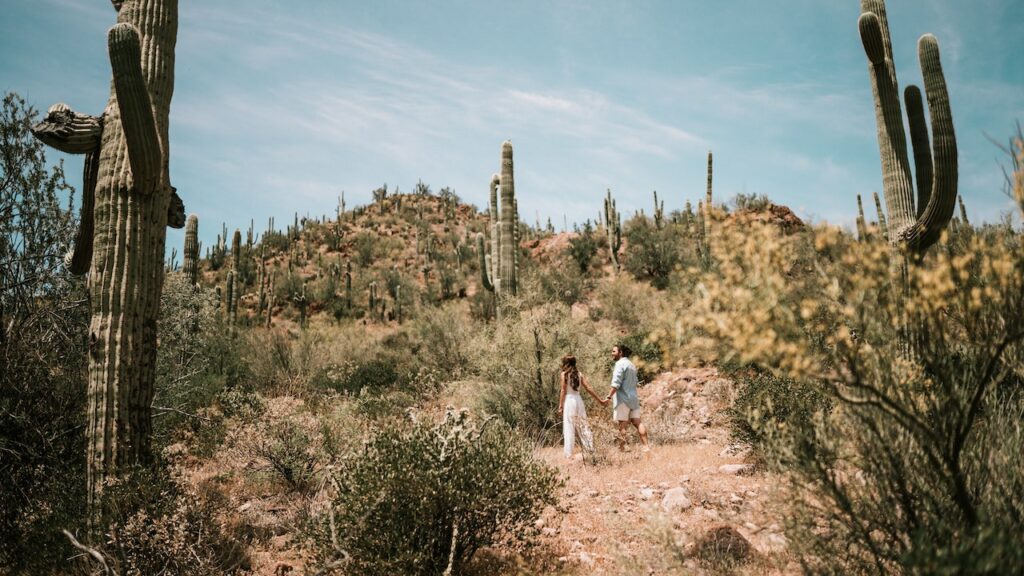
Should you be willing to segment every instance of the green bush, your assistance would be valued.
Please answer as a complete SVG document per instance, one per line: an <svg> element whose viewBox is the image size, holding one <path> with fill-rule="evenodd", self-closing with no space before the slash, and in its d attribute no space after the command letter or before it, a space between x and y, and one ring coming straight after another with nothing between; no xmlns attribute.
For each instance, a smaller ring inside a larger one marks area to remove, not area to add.
<svg viewBox="0 0 1024 576"><path fill-rule="evenodd" d="M624 262L625 268L637 278L648 281L659 290L668 287L671 272L682 262L681 239L676 226L666 226L660 229L654 226L645 218L634 218L629 221L624 231L627 241L627 246Z"/></svg>
<svg viewBox="0 0 1024 576"><path fill-rule="evenodd" d="M596 235L590 222L588 220L577 235L569 240L569 254L578 267L581 274L585 274L589 271L591 266L600 246L600 240Z"/></svg>
<svg viewBox="0 0 1024 576"><path fill-rule="evenodd" d="M88 306L84 282L65 272L62 257L77 228L73 213L63 208L70 187L65 183L61 164L48 168L43 146L29 134L37 113L15 94L5 94L0 112L0 479L0 574L50 574L67 568L65 559L75 553L59 531L64 528L75 530L82 525L85 502L85 424Z"/></svg>
<svg viewBox="0 0 1024 576"><path fill-rule="evenodd" d="M810 426L815 413L830 411L832 403L825 391L811 382L805 382L779 376L753 366L724 366L723 371L736 382L738 390L733 406L728 411L734 437L759 449L763 449L768 438L763 432L770 422L773 426L786 425L804 428Z"/></svg>
<svg viewBox="0 0 1024 576"><path fill-rule="evenodd" d="M310 533L324 568L341 568L345 573L430 575L441 574L447 569L460 574L481 547L525 543L543 508L556 502L557 472L533 459L531 448L516 438L514 433L494 420L478 424L462 412L449 412L441 423L420 422L378 431L362 450L352 454L334 467L333 484L337 492L327 512L310 524Z"/></svg>

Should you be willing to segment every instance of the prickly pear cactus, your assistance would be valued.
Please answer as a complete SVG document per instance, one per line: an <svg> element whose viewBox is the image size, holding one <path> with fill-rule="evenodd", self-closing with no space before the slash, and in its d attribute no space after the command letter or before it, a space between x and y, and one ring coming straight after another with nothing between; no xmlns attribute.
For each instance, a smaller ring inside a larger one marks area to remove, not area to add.
<svg viewBox="0 0 1024 576"><path fill-rule="evenodd" d="M869 72L875 105L879 147L883 174L883 187L888 213L888 238L890 243L911 253L920 254L937 242L953 215L958 185L958 153L950 106L936 38L928 33L918 40L919 57L933 132L929 151L928 127L925 122L921 92L916 86L909 86L904 94L918 178L918 191L916 208L897 80L884 0L862 0L858 26L869 65Z"/></svg>
<svg viewBox="0 0 1024 576"><path fill-rule="evenodd" d="M83 205L90 204L94 212L83 224L83 232L95 228L91 249L85 251L87 240L80 234L81 259L78 268L87 268L91 302L87 471L89 509L97 512L103 481L131 465L151 461L151 414L156 354L156 325L164 272L163 263L167 225L184 226L184 208L169 182L168 116L173 89L174 53L177 29L177 0L128 0L114 3L118 23L108 31L107 42L113 77L109 101L101 117L88 117L60 105L52 106L46 119L33 130L41 141L65 152L88 154Z"/></svg>

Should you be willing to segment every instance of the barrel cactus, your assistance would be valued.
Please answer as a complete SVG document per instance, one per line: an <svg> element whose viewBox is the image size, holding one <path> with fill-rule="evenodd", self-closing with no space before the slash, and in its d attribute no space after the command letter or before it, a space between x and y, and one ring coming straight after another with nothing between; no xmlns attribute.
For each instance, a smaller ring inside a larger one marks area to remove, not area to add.
<svg viewBox="0 0 1024 576"><path fill-rule="evenodd" d="M108 32L107 43L113 78L109 101L101 117L87 117L59 104L51 107L45 120L33 129L39 140L64 152L87 154L83 207L93 209L84 217L73 259L75 271L87 271L91 306L87 463L88 503L93 512L98 511L98 498L105 480L132 465L151 461L152 402L156 359L156 326L164 273L163 262L167 226L181 227L185 225L184 208L169 181L168 117L173 88L174 52L177 30L177 0L128 0L114 3L118 21Z"/></svg>
<svg viewBox="0 0 1024 576"><path fill-rule="evenodd" d="M918 40L919 57L933 132L929 151L929 138L920 89L910 85L904 93L916 168L918 190L915 198L889 30L884 0L861 0L861 14L858 24L862 41L869 64L869 72L875 105L877 130L883 176L883 187L888 215L888 239L891 244L913 254L921 254L936 242L952 218L957 194L958 178L957 146L945 79L941 65L938 42L932 34L926 34Z"/></svg>
<svg viewBox="0 0 1024 576"><path fill-rule="evenodd" d="M188 279L191 286L195 287L198 283L199 261L198 220L197 215L193 214L188 217L185 229L183 271Z"/></svg>

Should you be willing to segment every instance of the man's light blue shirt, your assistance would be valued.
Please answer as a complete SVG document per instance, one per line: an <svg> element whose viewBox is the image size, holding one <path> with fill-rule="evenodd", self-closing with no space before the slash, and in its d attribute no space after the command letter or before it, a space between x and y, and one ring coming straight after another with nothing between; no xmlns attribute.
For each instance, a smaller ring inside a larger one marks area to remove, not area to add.
<svg viewBox="0 0 1024 576"><path fill-rule="evenodd" d="M635 366L626 356L618 360L615 364L612 377L612 387L616 389L615 400L613 408L620 403L625 403L632 410L636 410L640 408L637 390L638 382L637 370Z"/></svg>

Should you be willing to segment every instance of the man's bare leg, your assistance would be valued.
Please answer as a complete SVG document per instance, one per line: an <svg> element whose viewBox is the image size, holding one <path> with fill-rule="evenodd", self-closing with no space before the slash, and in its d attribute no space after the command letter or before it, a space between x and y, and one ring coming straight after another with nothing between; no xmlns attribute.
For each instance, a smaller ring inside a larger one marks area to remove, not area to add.
<svg viewBox="0 0 1024 576"><path fill-rule="evenodd" d="M639 435L645 451L650 449L649 445L647 432L645 427L642 422L639 418L633 418L635 419L630 419L630 423L635 427Z"/></svg>
<svg viewBox="0 0 1024 576"><path fill-rule="evenodd" d="M618 427L617 444L620 451L625 451L626 436L627 434L628 421L618 421Z"/></svg>

